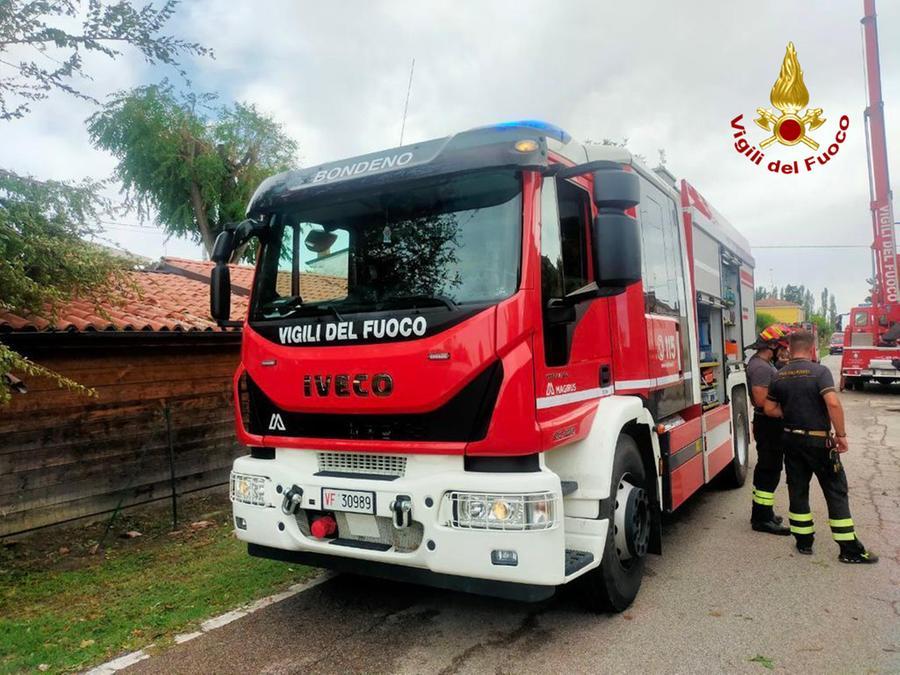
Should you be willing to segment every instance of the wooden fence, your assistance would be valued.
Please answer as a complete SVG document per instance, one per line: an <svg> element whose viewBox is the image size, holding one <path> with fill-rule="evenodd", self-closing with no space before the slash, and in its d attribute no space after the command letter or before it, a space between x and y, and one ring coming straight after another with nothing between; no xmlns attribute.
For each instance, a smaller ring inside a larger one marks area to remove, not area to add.
<svg viewBox="0 0 900 675"><path fill-rule="evenodd" d="M247 451L235 440L231 382L239 356L238 338L219 334L151 339L137 338L62 340L55 350L49 336L30 352L34 360L96 390L96 399L59 389L52 381L24 377L29 392L14 395L10 405L0 408L0 536L166 498L179 494L227 483L232 459Z"/></svg>

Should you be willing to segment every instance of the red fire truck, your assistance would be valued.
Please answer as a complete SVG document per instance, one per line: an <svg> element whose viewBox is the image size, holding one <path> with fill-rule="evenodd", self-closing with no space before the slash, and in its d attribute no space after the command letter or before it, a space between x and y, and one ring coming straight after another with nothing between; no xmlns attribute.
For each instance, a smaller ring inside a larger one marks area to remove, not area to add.
<svg viewBox="0 0 900 675"><path fill-rule="evenodd" d="M844 331L844 345L841 368L841 388L862 389L866 381L875 381L889 384L900 379L900 290L898 286L898 260L887 154L884 109L882 98L876 16L874 0L864 0L863 28L867 83L869 103L865 113L869 165L870 199L874 233L873 254L874 279L869 304L853 308Z"/></svg>
<svg viewBox="0 0 900 675"><path fill-rule="evenodd" d="M747 243L690 184L645 168L622 148L577 144L561 128L524 120L277 175L263 182L251 200L247 221L221 234L215 245L211 311L221 322L229 320L229 259L235 249L256 236L259 252L249 312L243 323L242 361L234 379L238 437L251 451L234 462L231 484L235 529L252 555L505 597L538 601L560 585L581 579L590 605L622 611L637 594L647 553L661 553L660 518L715 477L739 487L745 480L749 447L747 386L741 354L754 337L753 261Z"/></svg>

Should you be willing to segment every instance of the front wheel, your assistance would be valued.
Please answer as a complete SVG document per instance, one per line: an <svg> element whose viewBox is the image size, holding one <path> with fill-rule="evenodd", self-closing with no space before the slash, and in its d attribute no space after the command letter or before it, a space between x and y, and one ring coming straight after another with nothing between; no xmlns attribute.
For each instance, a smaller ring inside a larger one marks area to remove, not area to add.
<svg viewBox="0 0 900 675"><path fill-rule="evenodd" d="M609 518L609 526L601 565L584 576L585 600L589 608L595 611L621 612L632 603L640 588L651 531L651 504L648 492L646 472L636 442L629 435L621 435L618 439L614 458L610 499L604 500L601 510L601 518Z"/></svg>

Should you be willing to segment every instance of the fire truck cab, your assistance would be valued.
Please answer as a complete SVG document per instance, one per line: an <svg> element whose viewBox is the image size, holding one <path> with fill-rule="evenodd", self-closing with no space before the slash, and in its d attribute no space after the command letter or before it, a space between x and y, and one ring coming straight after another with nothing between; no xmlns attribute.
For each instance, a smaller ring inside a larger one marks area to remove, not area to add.
<svg viewBox="0 0 900 675"><path fill-rule="evenodd" d="M215 245L211 311L221 321L229 320L229 259L235 249L256 236L260 247L248 316L244 316L242 358L234 380L237 436L251 451L235 461L230 483L236 531L253 555L505 597L537 600L578 579L590 606L622 611L638 593L647 553L661 553L660 518L718 475L736 487L745 481L749 444L749 400L742 358L744 346L754 341L753 262L747 242L688 183L645 168L623 148L575 143L565 131L544 122L511 122L274 176L261 185L250 202L247 221L221 234Z"/></svg>
<svg viewBox="0 0 900 675"><path fill-rule="evenodd" d="M852 308L843 337L841 373L841 388L862 390L866 382L874 382L888 385L900 380L900 347L897 342L900 337L900 324L887 330L879 324L879 318L871 304Z"/></svg>

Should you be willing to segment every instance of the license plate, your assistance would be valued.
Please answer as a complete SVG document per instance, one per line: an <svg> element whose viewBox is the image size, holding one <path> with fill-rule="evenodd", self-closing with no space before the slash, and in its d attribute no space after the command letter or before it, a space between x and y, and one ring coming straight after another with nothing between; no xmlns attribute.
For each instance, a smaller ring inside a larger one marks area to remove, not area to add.
<svg viewBox="0 0 900 675"><path fill-rule="evenodd" d="M369 514L375 514L375 493L367 491L357 491L328 488L322 488L321 504L324 510L338 511Z"/></svg>

